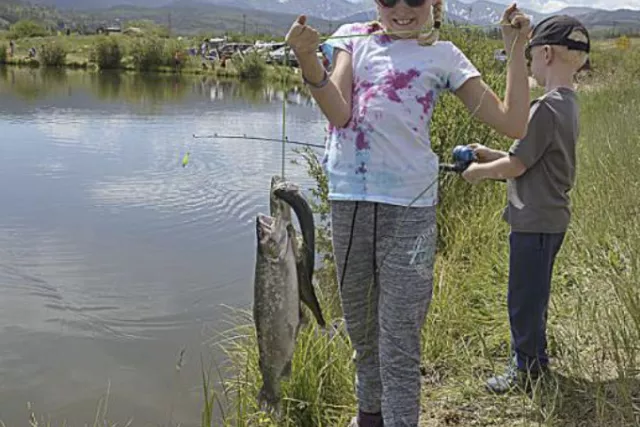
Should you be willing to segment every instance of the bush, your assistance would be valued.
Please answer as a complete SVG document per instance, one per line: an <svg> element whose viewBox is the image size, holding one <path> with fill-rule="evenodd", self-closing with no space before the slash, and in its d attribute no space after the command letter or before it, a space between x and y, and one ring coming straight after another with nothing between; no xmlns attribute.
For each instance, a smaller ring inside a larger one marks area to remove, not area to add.
<svg viewBox="0 0 640 427"><path fill-rule="evenodd" d="M39 56L43 65L50 67L57 67L64 66L66 62L66 57L67 53L66 49L60 42L56 41L52 41L42 45L41 50Z"/></svg>
<svg viewBox="0 0 640 427"><path fill-rule="evenodd" d="M237 70L240 77L248 79L259 79L264 76L267 68L264 60L260 55L255 52L252 52L246 55L234 55L232 58L232 63Z"/></svg>
<svg viewBox="0 0 640 427"><path fill-rule="evenodd" d="M186 60L184 53L184 46L182 42L175 40L167 40L160 38L151 38L147 39L139 39L135 41L131 49L131 53L133 64L138 70L147 71L154 70L163 67L172 67L181 68L184 64Z"/></svg>
<svg viewBox="0 0 640 427"><path fill-rule="evenodd" d="M97 41L90 55L90 60L96 63L100 69L116 69L120 67L123 55L123 48L115 37L102 36Z"/></svg>
<svg viewBox="0 0 640 427"><path fill-rule="evenodd" d="M157 38L137 39L133 45L131 50L131 54L134 66L139 70L146 71L152 70L168 63L168 60L165 54L164 41Z"/></svg>
<svg viewBox="0 0 640 427"><path fill-rule="evenodd" d="M165 41L164 47L164 51L165 61L164 65L171 67L182 68L187 59L184 54L185 48L184 43L180 41L173 39L169 39Z"/></svg>
<svg viewBox="0 0 640 427"><path fill-rule="evenodd" d="M0 64L5 64L7 60L8 56L7 50L7 46L3 44L0 44Z"/></svg>
<svg viewBox="0 0 640 427"><path fill-rule="evenodd" d="M20 20L10 27L11 38L18 38L43 37L49 35L49 31L48 31L41 25L34 21L30 20Z"/></svg>

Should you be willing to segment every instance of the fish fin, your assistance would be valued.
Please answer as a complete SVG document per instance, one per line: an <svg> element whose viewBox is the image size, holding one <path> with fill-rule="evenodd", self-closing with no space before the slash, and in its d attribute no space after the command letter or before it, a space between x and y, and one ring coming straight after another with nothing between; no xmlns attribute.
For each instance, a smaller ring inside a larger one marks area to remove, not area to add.
<svg viewBox="0 0 640 427"><path fill-rule="evenodd" d="M280 411L280 407L279 396L274 395L273 391L268 391L264 384L260 390L257 397L258 406L263 412L272 414L279 415Z"/></svg>
<svg viewBox="0 0 640 427"><path fill-rule="evenodd" d="M317 322L321 327L325 327L326 325L319 302L315 294L315 290L307 272L308 271L304 257L297 263L298 271L298 278L300 299L309 309L313 314Z"/></svg>

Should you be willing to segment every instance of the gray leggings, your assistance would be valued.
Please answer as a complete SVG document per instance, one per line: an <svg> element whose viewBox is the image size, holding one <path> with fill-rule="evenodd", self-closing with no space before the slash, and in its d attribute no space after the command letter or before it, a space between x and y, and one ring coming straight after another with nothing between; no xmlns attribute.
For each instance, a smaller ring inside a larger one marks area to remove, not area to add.
<svg viewBox="0 0 640 427"><path fill-rule="evenodd" d="M356 389L360 411L373 414L382 412L385 427L417 426L420 412L420 388L421 330L431 301L436 240L436 207L410 208L405 217L405 207L374 203L332 201L331 206L332 238L341 290L342 305L348 333L355 349ZM378 277L373 273L379 268ZM349 252L345 271L347 251Z"/></svg>

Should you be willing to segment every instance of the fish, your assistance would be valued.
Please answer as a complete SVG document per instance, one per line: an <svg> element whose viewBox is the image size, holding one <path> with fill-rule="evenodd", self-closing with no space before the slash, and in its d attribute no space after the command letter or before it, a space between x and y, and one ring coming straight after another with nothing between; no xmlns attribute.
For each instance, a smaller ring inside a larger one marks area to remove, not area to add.
<svg viewBox="0 0 640 427"><path fill-rule="evenodd" d="M287 229L287 220L280 212L273 216L260 213L256 217L255 224L257 241L254 280L254 293L253 316L256 330L259 358L259 368L263 382L257 397L259 407L268 412L280 413L281 381L290 377L297 336L300 326L300 304L296 261L293 241Z"/></svg>
<svg viewBox="0 0 640 427"><path fill-rule="evenodd" d="M313 276L315 269L315 222L312 209L297 184L276 176L272 178L272 208L288 211L283 216L289 220L288 227L289 232L296 244L295 249L296 254L300 299L309 309L315 317L316 321L323 329L327 326L313 285ZM295 229L291 222L291 208L295 213L299 223L302 235L302 240L297 238ZM304 324L304 317L301 313L301 317ZM287 206L280 205L283 201Z"/></svg>

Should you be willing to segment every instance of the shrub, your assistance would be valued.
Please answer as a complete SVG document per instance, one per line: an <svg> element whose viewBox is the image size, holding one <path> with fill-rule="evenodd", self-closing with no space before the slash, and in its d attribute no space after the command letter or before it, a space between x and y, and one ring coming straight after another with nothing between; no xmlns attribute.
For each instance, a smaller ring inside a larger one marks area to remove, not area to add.
<svg viewBox="0 0 640 427"><path fill-rule="evenodd" d="M168 63L164 47L164 41L157 38L145 38L143 39L139 39L134 42L131 50L131 54L134 66L138 69L144 71L152 70Z"/></svg>
<svg viewBox="0 0 640 427"><path fill-rule="evenodd" d="M7 50L7 46L3 44L0 44L0 64L5 64L7 60L8 56Z"/></svg>
<svg viewBox="0 0 640 427"><path fill-rule="evenodd" d="M42 45L39 56L43 65L50 67L55 67L64 66L66 62L66 56L67 54L66 49L60 42L56 41L51 41Z"/></svg>
<svg viewBox="0 0 640 427"><path fill-rule="evenodd" d="M115 37L102 36L97 41L91 53L90 60L96 63L100 69L116 69L120 67L123 55L123 48Z"/></svg>
<svg viewBox="0 0 640 427"><path fill-rule="evenodd" d="M43 37L49 35L49 31L46 30L43 26L36 22L31 20L21 20L10 26L11 38L18 38Z"/></svg>
<svg viewBox="0 0 640 427"><path fill-rule="evenodd" d="M232 58L232 63L237 70L240 77L248 79L259 79L264 76L267 68L264 60L260 55L255 52L252 52L246 55L234 55Z"/></svg>

